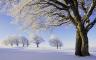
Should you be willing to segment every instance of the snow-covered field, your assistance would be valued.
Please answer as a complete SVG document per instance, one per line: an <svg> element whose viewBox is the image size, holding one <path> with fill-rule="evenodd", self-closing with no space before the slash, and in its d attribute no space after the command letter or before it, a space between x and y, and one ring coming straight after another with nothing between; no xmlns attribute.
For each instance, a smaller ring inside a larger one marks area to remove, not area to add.
<svg viewBox="0 0 96 60"><path fill-rule="evenodd" d="M86 56L88 57L78 57L74 55L74 51L73 50L69 50L65 49L64 51L64 49L60 50L52 49L47 49L33 48L29 49L31 48L0 48L0 60L96 60L96 53L93 49L93 51L91 51L91 56L90 57Z"/></svg>

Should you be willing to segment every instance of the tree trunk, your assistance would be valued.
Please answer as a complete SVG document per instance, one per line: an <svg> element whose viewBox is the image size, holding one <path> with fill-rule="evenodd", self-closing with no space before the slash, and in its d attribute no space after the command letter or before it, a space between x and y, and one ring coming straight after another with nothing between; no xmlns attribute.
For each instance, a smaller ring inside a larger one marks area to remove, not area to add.
<svg viewBox="0 0 96 60"><path fill-rule="evenodd" d="M86 30L84 30L80 28L79 27L79 31L77 28L76 37L76 42L75 55L80 56L89 56L90 55L89 52L88 39L87 33Z"/></svg>
<svg viewBox="0 0 96 60"><path fill-rule="evenodd" d="M17 47L18 47L18 45L20 44L16 43Z"/></svg>
<svg viewBox="0 0 96 60"><path fill-rule="evenodd" d="M81 49L82 44L82 40L80 36L79 31L77 31L76 34L76 40L75 51L75 55L80 56L82 56Z"/></svg>
<svg viewBox="0 0 96 60"><path fill-rule="evenodd" d="M11 43L11 46L13 46L13 43Z"/></svg>
<svg viewBox="0 0 96 60"><path fill-rule="evenodd" d="M82 39L82 43L81 52L83 56L89 56L90 55L89 52L89 48L88 44L89 46L88 41L88 37L86 32L82 33L84 32L80 32L83 34L82 37L83 35Z"/></svg>
<svg viewBox="0 0 96 60"><path fill-rule="evenodd" d="M27 45L28 48L29 44L29 42L28 40L26 45Z"/></svg>
<svg viewBox="0 0 96 60"><path fill-rule="evenodd" d="M22 46L24 47L25 43L24 45L24 42Z"/></svg>
<svg viewBox="0 0 96 60"><path fill-rule="evenodd" d="M36 44L38 49L39 45L39 44Z"/></svg>
<svg viewBox="0 0 96 60"><path fill-rule="evenodd" d="M57 43L57 50L59 46L58 45Z"/></svg>

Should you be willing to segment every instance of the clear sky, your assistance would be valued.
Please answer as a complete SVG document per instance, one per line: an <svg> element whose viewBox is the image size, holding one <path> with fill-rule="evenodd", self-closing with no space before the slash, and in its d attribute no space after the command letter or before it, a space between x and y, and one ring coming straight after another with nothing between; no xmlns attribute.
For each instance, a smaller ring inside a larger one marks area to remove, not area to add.
<svg viewBox="0 0 96 60"><path fill-rule="evenodd" d="M71 26L68 27L64 26L60 26L62 27L57 27L59 28L54 29L51 31L45 31L39 32L39 35L43 37L46 41L48 41L48 37L52 34L56 35L56 37L57 35L59 39L60 38L63 42L65 47L69 46L73 46L74 48L75 44L75 34L76 36L75 32L75 28ZM17 26L13 24L10 23L12 19L11 17L4 14L0 14L0 40L2 40L6 38L8 36L13 35L17 35L15 34L20 35L22 35L28 37L28 33L21 31L20 32L19 26ZM96 46L96 29L95 31L96 28L94 28L88 33L90 44L90 46L95 46L96 48L95 44Z"/></svg>

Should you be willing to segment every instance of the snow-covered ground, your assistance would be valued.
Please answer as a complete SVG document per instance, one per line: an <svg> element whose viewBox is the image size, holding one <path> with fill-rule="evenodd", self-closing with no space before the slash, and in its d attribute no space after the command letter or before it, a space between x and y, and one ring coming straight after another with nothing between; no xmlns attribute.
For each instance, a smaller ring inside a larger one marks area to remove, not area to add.
<svg viewBox="0 0 96 60"><path fill-rule="evenodd" d="M0 48L0 60L96 60L96 53L95 49L91 51L91 55L92 54L89 58L88 56L86 57L78 57L74 55L74 50L70 50L66 49L65 50L63 49L59 50L53 49L49 49L43 48L45 49L37 48L24 48L18 47L20 48Z"/></svg>

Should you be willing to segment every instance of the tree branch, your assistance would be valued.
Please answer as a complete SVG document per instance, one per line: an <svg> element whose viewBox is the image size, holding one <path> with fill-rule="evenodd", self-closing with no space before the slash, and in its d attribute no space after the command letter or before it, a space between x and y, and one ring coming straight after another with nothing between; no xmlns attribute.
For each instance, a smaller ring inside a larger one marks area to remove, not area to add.
<svg viewBox="0 0 96 60"><path fill-rule="evenodd" d="M90 22L89 16L90 17L92 15L93 11L96 6L96 0L92 0L92 3L87 13L84 18L85 18L84 21L84 23L87 22L86 30L88 31L94 26L96 22L96 17L93 22Z"/></svg>
<svg viewBox="0 0 96 60"><path fill-rule="evenodd" d="M63 15L59 13L53 13L53 15L58 15L59 17L63 17L62 18L67 20L71 18L68 16Z"/></svg>
<svg viewBox="0 0 96 60"><path fill-rule="evenodd" d="M96 24L96 19L95 17L94 21L89 24L88 24L86 28L87 32Z"/></svg>
<svg viewBox="0 0 96 60"><path fill-rule="evenodd" d="M94 9L96 5L96 0L93 0L93 1L87 13L87 17L90 17L91 16Z"/></svg>
<svg viewBox="0 0 96 60"><path fill-rule="evenodd" d="M87 9L85 8L85 4L84 0L81 0L80 4L82 9L83 9L84 13L87 13Z"/></svg>
<svg viewBox="0 0 96 60"><path fill-rule="evenodd" d="M53 6L60 10L67 10L67 8L66 7L62 8L57 6L57 5L50 2L45 3Z"/></svg>
<svg viewBox="0 0 96 60"><path fill-rule="evenodd" d="M71 15L69 10L68 13L71 23L72 22L76 27L77 25L77 23Z"/></svg>
<svg viewBox="0 0 96 60"><path fill-rule="evenodd" d="M49 1L61 6L65 9L67 10L68 9L68 5L67 7L64 3L57 1L59 0L49 0Z"/></svg>
<svg viewBox="0 0 96 60"><path fill-rule="evenodd" d="M82 19L84 22L83 21L84 25L86 22L87 24L91 22L90 21L89 17L91 16L94 9L96 5L96 0L93 0L91 5L89 9L88 10L87 12L86 7L85 9L83 5L82 6L82 7L85 12L85 14ZM85 3L81 3L83 4Z"/></svg>
<svg viewBox="0 0 96 60"><path fill-rule="evenodd" d="M63 22L62 22L58 24L51 24L48 26L61 26L62 25L70 22L70 20L68 20Z"/></svg>
<svg viewBox="0 0 96 60"><path fill-rule="evenodd" d="M91 16L94 9L96 5L96 0L93 0L93 1L87 13L87 16L90 17Z"/></svg>
<svg viewBox="0 0 96 60"><path fill-rule="evenodd" d="M43 1L45 2L39 2L31 4L27 4L24 6L29 6L42 4L47 4L55 7L60 10L67 10L69 8L67 6L62 3L58 1L51 1L53 2L47 1ZM61 5L63 7L60 7ZM58 6L59 4L60 6ZM29 1L29 3L30 3L30 2ZM56 4L57 4L57 5L56 6Z"/></svg>
<svg viewBox="0 0 96 60"><path fill-rule="evenodd" d="M80 15L78 9L78 4L77 0L70 0L72 1L71 6L72 12L73 10L74 19L76 23L82 24L81 16Z"/></svg>

